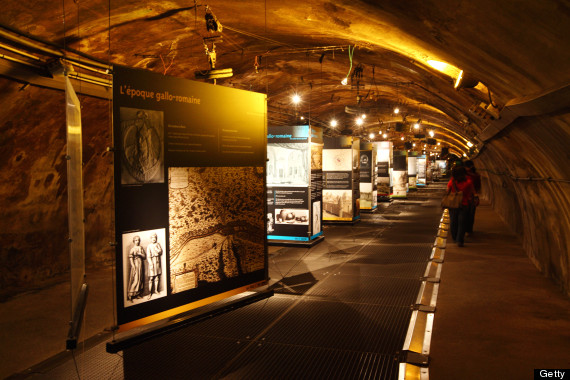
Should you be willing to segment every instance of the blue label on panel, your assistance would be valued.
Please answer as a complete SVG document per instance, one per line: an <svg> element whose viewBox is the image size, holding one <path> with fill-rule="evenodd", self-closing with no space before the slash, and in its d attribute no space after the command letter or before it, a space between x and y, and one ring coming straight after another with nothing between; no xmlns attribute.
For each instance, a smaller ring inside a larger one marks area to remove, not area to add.
<svg viewBox="0 0 570 380"><path fill-rule="evenodd" d="M284 240L303 241L307 241L310 239L306 237L282 236L270 235L269 235L266 237L270 240Z"/></svg>

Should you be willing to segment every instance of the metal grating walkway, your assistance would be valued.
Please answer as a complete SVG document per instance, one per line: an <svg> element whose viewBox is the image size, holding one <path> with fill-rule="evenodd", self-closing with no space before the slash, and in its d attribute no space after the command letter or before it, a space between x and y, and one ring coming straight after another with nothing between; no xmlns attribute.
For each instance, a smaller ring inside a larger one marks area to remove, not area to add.
<svg viewBox="0 0 570 380"><path fill-rule="evenodd" d="M408 199L381 206L379 212L362 215L362 221L354 226L325 226L325 241L311 248L279 247L271 248L269 258L270 284L277 294L273 297L177 331L124 351L121 356L104 353L104 341L82 354L79 372L70 359L42 374L31 375L32 378L77 379L79 374L86 379L326 379L397 379L400 354L421 282L430 255L440 216L439 197L420 190Z"/></svg>

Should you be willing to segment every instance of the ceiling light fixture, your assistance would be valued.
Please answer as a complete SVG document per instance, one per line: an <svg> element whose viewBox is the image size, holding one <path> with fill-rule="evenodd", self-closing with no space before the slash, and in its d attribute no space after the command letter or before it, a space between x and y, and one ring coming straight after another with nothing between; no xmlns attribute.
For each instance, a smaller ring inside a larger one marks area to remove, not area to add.
<svg viewBox="0 0 570 380"><path fill-rule="evenodd" d="M369 139L374 139L375 138L375 134L374 133L370 133L369 137L371 138Z"/></svg>
<svg viewBox="0 0 570 380"><path fill-rule="evenodd" d="M338 124L338 123L334 118L330 123L331 127L335 128Z"/></svg>
<svg viewBox="0 0 570 380"><path fill-rule="evenodd" d="M294 94L292 97L292 102L295 104L299 104L301 100L301 98L298 94Z"/></svg>
<svg viewBox="0 0 570 380"><path fill-rule="evenodd" d="M472 144L469 140L467 143L467 145L469 148L473 147L473 142Z"/></svg>
<svg viewBox="0 0 570 380"><path fill-rule="evenodd" d="M393 114L398 114L400 111L398 107L395 107L393 112L395 113Z"/></svg>
<svg viewBox="0 0 570 380"><path fill-rule="evenodd" d="M364 122L363 119L359 118L356 119L356 124L359 126L363 125Z"/></svg>
<svg viewBox="0 0 570 380"><path fill-rule="evenodd" d="M461 70L458 75L454 85L454 88L457 90L464 88L472 88L476 86L479 82L479 80L478 80L471 75L466 73L462 70Z"/></svg>
<svg viewBox="0 0 570 380"><path fill-rule="evenodd" d="M347 85L348 81L348 76L349 78L352 68L352 63L353 59L354 47L351 47L349 44L348 49L349 59L350 65L349 70L346 76L341 82L342 85Z"/></svg>
<svg viewBox="0 0 570 380"><path fill-rule="evenodd" d="M432 131L429 131L430 138L431 136L433 138L435 133L434 133L433 129Z"/></svg>

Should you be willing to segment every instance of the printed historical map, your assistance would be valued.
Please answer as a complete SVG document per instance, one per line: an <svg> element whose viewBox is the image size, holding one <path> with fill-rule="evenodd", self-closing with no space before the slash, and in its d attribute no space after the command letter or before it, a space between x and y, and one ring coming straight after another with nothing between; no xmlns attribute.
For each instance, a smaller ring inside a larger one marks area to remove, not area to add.
<svg viewBox="0 0 570 380"><path fill-rule="evenodd" d="M170 167L169 173L170 272L172 292L176 293L263 269L265 263L264 250L265 228L263 167L202 167L198 168Z"/></svg>

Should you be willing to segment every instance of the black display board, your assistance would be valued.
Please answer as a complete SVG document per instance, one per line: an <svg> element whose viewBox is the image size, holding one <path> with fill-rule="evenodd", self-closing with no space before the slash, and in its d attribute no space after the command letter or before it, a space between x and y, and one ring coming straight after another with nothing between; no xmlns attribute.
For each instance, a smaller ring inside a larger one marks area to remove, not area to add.
<svg viewBox="0 0 570 380"><path fill-rule="evenodd" d="M417 185L418 163L417 159L420 153L411 150L408 154L408 180L409 190L417 190Z"/></svg>
<svg viewBox="0 0 570 380"><path fill-rule="evenodd" d="M117 242L117 318L122 330L163 318L245 290L267 280L267 248L265 236L266 95L170 77L146 71L114 66L113 115L115 150L115 223Z"/></svg>
<svg viewBox="0 0 570 380"><path fill-rule="evenodd" d="M324 137L323 162L323 221L328 222L352 222L360 219L360 192L359 188L360 178L360 157L359 153L360 145L360 139L350 136Z"/></svg>
<svg viewBox="0 0 570 380"><path fill-rule="evenodd" d="M297 126L277 126L268 128L267 151L267 236L270 241L281 241L308 242L322 235L322 211L321 207L322 197L322 129L303 125Z"/></svg>
<svg viewBox="0 0 570 380"><path fill-rule="evenodd" d="M395 150L393 152L393 169L392 174L393 188L393 192L391 195L392 198L406 198L408 189L408 171L407 156L408 152L404 150L401 151Z"/></svg>
<svg viewBox="0 0 570 380"><path fill-rule="evenodd" d="M392 167L392 142L386 141L374 143L377 147L377 198L379 202L390 201L390 195L392 192L392 181L391 177Z"/></svg>
<svg viewBox="0 0 570 380"><path fill-rule="evenodd" d="M371 142L361 141L360 144L360 205L361 212L365 210L370 211L374 210L378 207L377 204L377 167L376 163L377 157L377 146Z"/></svg>

